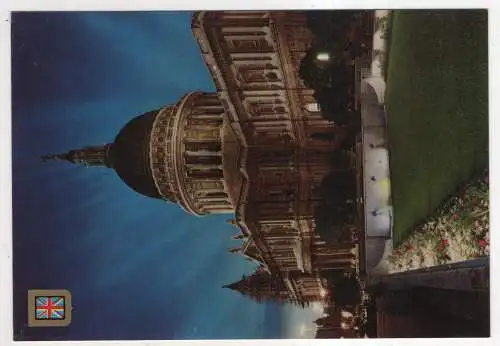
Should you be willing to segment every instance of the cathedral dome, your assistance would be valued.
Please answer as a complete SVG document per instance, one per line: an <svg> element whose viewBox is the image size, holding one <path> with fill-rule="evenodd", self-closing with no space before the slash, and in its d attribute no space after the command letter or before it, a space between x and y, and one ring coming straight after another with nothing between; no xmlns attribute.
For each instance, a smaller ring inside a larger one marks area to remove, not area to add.
<svg viewBox="0 0 500 346"><path fill-rule="evenodd" d="M119 132L113 142L100 146L90 146L60 154L43 155L44 160L55 159L88 166L100 166L114 169L123 182L136 192L142 195L175 203L188 212L195 215L234 213L234 207L238 202L242 184L240 169L240 147L237 136L226 119L224 106L216 93L193 92L185 95L178 103L142 114L129 121Z"/></svg>
<svg viewBox="0 0 500 346"><path fill-rule="evenodd" d="M157 115L160 110L154 110L134 118L130 121L122 128L112 144L109 155L110 163L119 176L130 188L139 193L146 196L156 198L161 198L152 176L150 160L150 154L149 147L152 127Z"/></svg>

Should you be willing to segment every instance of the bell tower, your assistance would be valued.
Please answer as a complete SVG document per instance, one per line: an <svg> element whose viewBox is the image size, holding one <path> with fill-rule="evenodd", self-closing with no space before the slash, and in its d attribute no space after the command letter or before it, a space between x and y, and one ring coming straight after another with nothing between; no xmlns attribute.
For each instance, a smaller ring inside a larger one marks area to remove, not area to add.
<svg viewBox="0 0 500 346"><path fill-rule="evenodd" d="M241 280L228 285L222 286L241 293L260 303L271 300L279 302L291 302L286 286L279 274L271 274L262 268L258 268L254 273L249 276L243 275Z"/></svg>

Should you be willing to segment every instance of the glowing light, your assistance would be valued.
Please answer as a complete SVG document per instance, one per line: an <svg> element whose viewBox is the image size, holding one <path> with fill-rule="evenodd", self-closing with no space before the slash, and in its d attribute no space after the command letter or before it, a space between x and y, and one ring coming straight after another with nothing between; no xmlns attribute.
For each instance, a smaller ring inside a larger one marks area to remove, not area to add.
<svg viewBox="0 0 500 346"><path fill-rule="evenodd" d="M308 103L307 105L306 103L305 109L309 112L320 112L320 105L317 103Z"/></svg>
<svg viewBox="0 0 500 346"><path fill-rule="evenodd" d="M328 291L322 288L319 293L322 298L326 297L328 295Z"/></svg>
<svg viewBox="0 0 500 346"><path fill-rule="evenodd" d="M385 177L385 178L379 181L378 186L380 197L380 199L384 204L388 204L391 192L391 185L389 177Z"/></svg>
<svg viewBox="0 0 500 346"><path fill-rule="evenodd" d="M305 324L301 324L299 327L299 334L300 336L304 336L306 334L307 330L307 326Z"/></svg>
<svg viewBox="0 0 500 346"><path fill-rule="evenodd" d="M312 304L311 305L312 311L319 314L319 313L323 313L324 309L322 304L316 302Z"/></svg>
<svg viewBox="0 0 500 346"><path fill-rule="evenodd" d="M320 53L318 53L316 57L317 60L320 61L329 61L330 59L330 55L328 53L324 52Z"/></svg>
<svg viewBox="0 0 500 346"><path fill-rule="evenodd" d="M345 310L342 310L341 312L341 316L345 318L349 318L353 317L353 314Z"/></svg>

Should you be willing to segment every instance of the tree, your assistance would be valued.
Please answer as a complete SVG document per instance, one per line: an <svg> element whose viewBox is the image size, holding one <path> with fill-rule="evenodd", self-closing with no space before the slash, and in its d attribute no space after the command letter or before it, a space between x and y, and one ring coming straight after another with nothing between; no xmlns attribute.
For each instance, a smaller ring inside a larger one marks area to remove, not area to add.
<svg viewBox="0 0 500 346"><path fill-rule="evenodd" d="M329 75L327 71L326 71L328 64L326 66L319 64L316 60L317 54L321 52L326 52L330 53L326 47L323 47L316 42L309 48L305 55L302 59L300 63L299 70L299 77L303 80L305 85L310 88L317 90L328 85Z"/></svg>
<svg viewBox="0 0 500 346"><path fill-rule="evenodd" d="M314 215L316 226L315 230L318 235L327 243L332 244L336 244L341 243L349 237L349 233L347 229L341 226L343 224L339 219L339 214L332 211L329 205L322 201L315 210L315 215Z"/></svg>
<svg viewBox="0 0 500 346"><path fill-rule="evenodd" d="M307 26L316 37L326 37L333 39L333 35L337 32L345 32L346 29L353 20L355 15L360 13L359 11L345 10L325 11L309 11L306 16L307 20Z"/></svg>
<svg viewBox="0 0 500 346"><path fill-rule="evenodd" d="M360 116L358 112L353 112L350 120L348 125L338 126L336 132L336 139L337 149L335 153L342 152L348 153L352 152L356 143L357 143L358 135L360 132ZM334 169L342 166L334 160L334 155L331 158L331 164Z"/></svg>
<svg viewBox="0 0 500 346"><path fill-rule="evenodd" d="M339 206L345 204L347 200L355 198L357 189L356 178L352 170L350 169L346 170L334 171L331 172L324 177L319 187L321 199L334 209Z"/></svg>
<svg viewBox="0 0 500 346"><path fill-rule="evenodd" d="M328 36L331 31L332 23L329 17L329 13L325 11L308 11L306 15L307 26L316 37Z"/></svg>
<svg viewBox="0 0 500 346"><path fill-rule="evenodd" d="M320 199L320 203L315 209L314 217L316 226L315 230L325 242L332 244L342 243L350 239L351 233L351 228L354 221L354 213L355 211L354 202L357 192L356 178L353 172L349 167L348 157L343 151L332 155L334 160L340 166L345 168L345 170L335 170L326 175L317 189L317 193Z"/></svg>
<svg viewBox="0 0 500 346"><path fill-rule="evenodd" d="M358 305L361 301L361 290L358 279L351 275L352 276L347 276L338 281L333 284L332 291L332 295L336 305L339 306L349 306Z"/></svg>
<svg viewBox="0 0 500 346"><path fill-rule="evenodd" d="M326 119L333 122L339 126L343 126L349 123L351 116L352 112L347 109L347 99L346 90L335 87L329 87L323 87L318 90L317 88L314 96L320 105L322 112L322 116Z"/></svg>
<svg viewBox="0 0 500 346"><path fill-rule="evenodd" d="M302 59L300 63L299 72L299 76L303 81L306 86L314 89L317 84L317 69L314 63L314 52L312 48L307 51L305 55Z"/></svg>
<svg viewBox="0 0 500 346"><path fill-rule="evenodd" d="M337 210L333 210L325 203L320 203L315 210L315 221L316 225L315 232L327 243L333 245L350 241L352 229L348 224L352 224L352 211L347 210L341 211Z"/></svg>
<svg viewBox="0 0 500 346"><path fill-rule="evenodd" d="M322 114L324 118L339 125L345 125L350 123L354 113L352 107L354 99L353 96L354 92L353 88L354 82L354 68L345 62L342 57L344 52L342 47L334 44L329 46L326 43L322 48L320 43L316 42L307 52L301 61L299 69L299 75L307 87L314 89L314 97L320 105L322 110ZM330 61L321 63L316 62L316 54L321 51L327 51L330 55Z"/></svg>
<svg viewBox="0 0 500 346"><path fill-rule="evenodd" d="M332 285L338 282L339 282L344 279L345 275L345 271L337 270L327 270L324 275L328 282L329 286L334 286Z"/></svg>
<svg viewBox="0 0 500 346"><path fill-rule="evenodd" d="M354 72L353 67L340 61L330 63L323 72L324 78L328 78L328 83L323 82L315 87L315 91L314 96L320 105L322 110L322 114L325 119L332 121L339 125L346 125L350 123L353 117L354 113L352 109L353 99Z"/></svg>
<svg viewBox="0 0 500 346"><path fill-rule="evenodd" d="M357 143L358 137L361 131L361 119L359 111L354 111L349 114L349 119L347 124L340 126L340 128L337 132L337 137L336 141L338 150L348 152L353 151L354 147Z"/></svg>
<svg viewBox="0 0 500 346"><path fill-rule="evenodd" d="M336 150L330 154L330 161L331 169L335 170L342 169L342 168L349 169L351 166L351 157L350 159L351 154L348 151L344 150Z"/></svg>

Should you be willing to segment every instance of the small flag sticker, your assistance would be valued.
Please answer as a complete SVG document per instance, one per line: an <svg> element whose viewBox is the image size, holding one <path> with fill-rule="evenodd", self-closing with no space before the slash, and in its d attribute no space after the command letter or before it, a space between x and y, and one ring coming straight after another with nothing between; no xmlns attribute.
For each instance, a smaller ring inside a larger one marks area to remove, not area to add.
<svg viewBox="0 0 500 346"><path fill-rule="evenodd" d="M67 326L71 321L71 296L68 290L30 290L28 293L28 326L33 327Z"/></svg>
<svg viewBox="0 0 500 346"><path fill-rule="evenodd" d="M43 296L35 298L36 319L41 320L59 320L64 319L65 313L65 297L60 297Z"/></svg>

